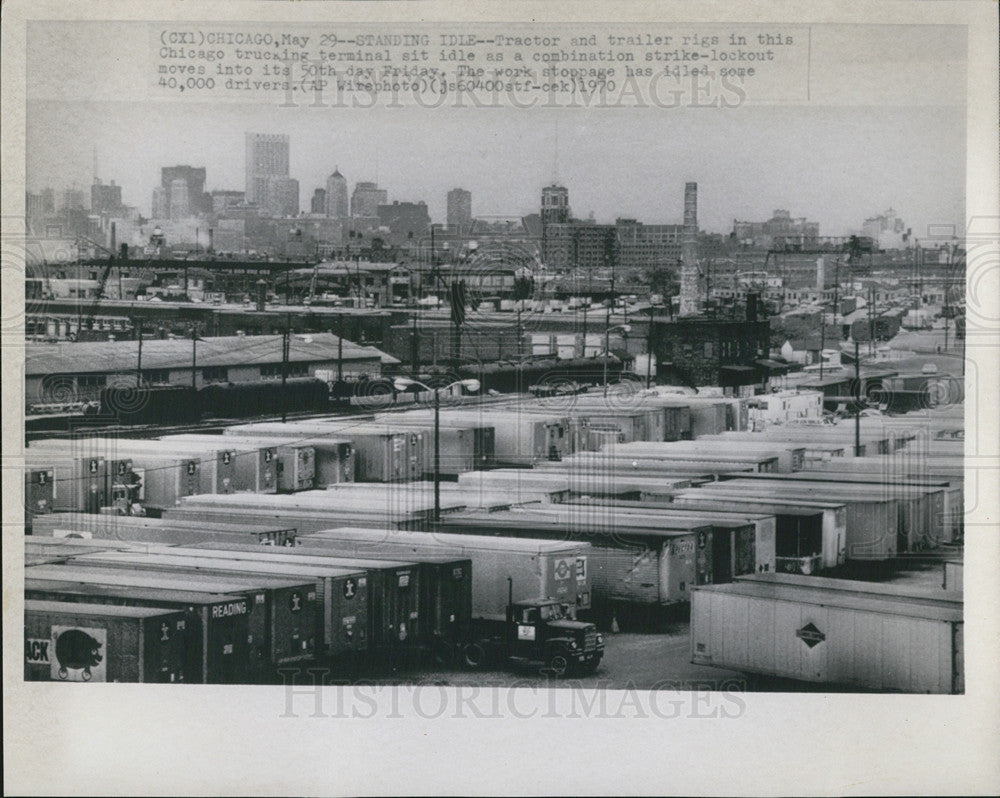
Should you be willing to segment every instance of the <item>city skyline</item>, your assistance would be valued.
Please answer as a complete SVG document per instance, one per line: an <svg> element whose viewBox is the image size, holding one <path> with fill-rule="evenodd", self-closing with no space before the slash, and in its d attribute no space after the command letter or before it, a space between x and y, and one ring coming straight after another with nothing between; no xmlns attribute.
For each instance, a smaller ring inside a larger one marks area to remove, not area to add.
<svg viewBox="0 0 1000 798"><path fill-rule="evenodd" d="M122 185L124 203L149 213L149 195L164 165L208 166L206 190L244 190L243 140L247 132L278 133L290 136L290 176L299 181L300 207L308 209L313 191L338 167L350 185L377 179L393 201L426 201L433 220L445 221L447 192L458 185L474 194L477 216L518 216L539 211L541 188L555 182L568 188L575 217L612 223L616 217L631 217L647 223L677 223L683 214L679 188L689 179L702 186L701 228L710 232L731 232L733 220L767 220L778 207L819 222L822 236L858 232L866 219L892 206L912 226L917 239L928 225L950 224L961 230L964 217L964 118L936 107L882 109L813 109L739 108L707 116L688 110L683 117L683 136L673 138L637 109L617 109L616 114L560 110L558 131L554 115L536 110L533 117L548 117L539 125L506 113L504 136L517 127L518 151L505 153L490 146L500 132L469 134L480 126L452 110L429 115L412 110L375 109L362 120L331 133L321 119L296 114L285 120L259 110L213 108L211 125L195 123L190 105L150 119L132 107L116 108L120 125L109 131L101 104L83 103L74 135L63 140L59 126L45 123L66 110L38 102L27 124L43 126L57 135L28 137L28 190L88 185L93 177L93 147L98 147L99 178ZM631 116L637 124L622 126L620 115ZM428 154L423 158L412 157L415 147ZM828 162L839 162L839 169L821 168Z"/></svg>

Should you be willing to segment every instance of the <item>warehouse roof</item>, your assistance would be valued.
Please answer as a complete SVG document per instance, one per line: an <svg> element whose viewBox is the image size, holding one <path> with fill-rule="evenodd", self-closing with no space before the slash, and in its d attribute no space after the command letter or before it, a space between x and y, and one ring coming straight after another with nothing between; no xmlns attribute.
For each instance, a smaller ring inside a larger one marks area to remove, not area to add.
<svg viewBox="0 0 1000 798"><path fill-rule="evenodd" d="M104 341L46 344L27 343L25 376L73 373L103 373L134 369L138 359L138 341ZM234 336L199 338L195 347L197 367L269 364L282 362L282 335L265 335L261 336ZM190 339L157 339L142 341L142 369L190 368L192 360L192 344ZM329 333L291 336L289 362L326 362L338 359L338 337ZM362 346L344 339L342 353L344 361L377 360L386 365L399 364L397 359L371 346Z"/></svg>

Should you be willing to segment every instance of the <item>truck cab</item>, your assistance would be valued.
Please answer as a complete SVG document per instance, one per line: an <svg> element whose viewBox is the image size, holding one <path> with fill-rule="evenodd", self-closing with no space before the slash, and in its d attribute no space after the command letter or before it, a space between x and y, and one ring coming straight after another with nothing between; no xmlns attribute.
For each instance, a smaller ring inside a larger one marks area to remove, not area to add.
<svg viewBox="0 0 1000 798"><path fill-rule="evenodd" d="M593 624L577 621L572 605L554 600L536 600L514 602L508 608L507 657L509 661L542 662L549 673L558 677L573 673L591 673L596 669L603 655L604 648L603 639Z"/></svg>

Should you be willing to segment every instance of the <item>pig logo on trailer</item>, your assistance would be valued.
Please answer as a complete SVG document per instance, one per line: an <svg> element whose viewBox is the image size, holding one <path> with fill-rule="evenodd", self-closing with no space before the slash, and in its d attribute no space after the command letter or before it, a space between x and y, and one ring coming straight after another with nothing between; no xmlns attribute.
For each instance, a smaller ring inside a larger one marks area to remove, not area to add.
<svg viewBox="0 0 1000 798"><path fill-rule="evenodd" d="M53 626L51 630L50 656L51 679L61 681L106 681L106 629Z"/></svg>

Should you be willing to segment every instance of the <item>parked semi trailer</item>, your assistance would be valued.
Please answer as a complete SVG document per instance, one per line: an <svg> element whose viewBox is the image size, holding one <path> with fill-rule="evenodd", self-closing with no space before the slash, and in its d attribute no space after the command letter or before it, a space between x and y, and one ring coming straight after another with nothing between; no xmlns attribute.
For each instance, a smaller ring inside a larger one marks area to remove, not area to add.
<svg viewBox="0 0 1000 798"><path fill-rule="evenodd" d="M27 600L25 604L25 681L124 682L147 682L174 683L188 681L190 676L184 667L189 634L183 613L165 608L147 608L49 601Z"/></svg>
<svg viewBox="0 0 1000 798"><path fill-rule="evenodd" d="M421 619L422 644L438 659L450 661L469 641L471 635L473 575L471 561L466 558L410 552L405 557L411 562L400 562L398 556L391 556L375 551L366 551L364 558L357 557L352 546L316 537L303 538L304 545L270 550L264 555L277 561L297 561L307 558L320 557L338 567L357 567L371 569L377 576L372 581L372 592L377 595L377 601L373 602L373 614L384 612L391 617L389 609L397 604L391 595L382 595L387 591L400 591L409 587L409 580L401 579L415 563L421 572L416 588L419 594L418 603ZM198 549L227 550L235 556L244 553L260 554L260 547L213 542L198 545ZM393 629L392 623L407 622L407 617L394 620L373 623L373 627Z"/></svg>
<svg viewBox="0 0 1000 798"><path fill-rule="evenodd" d="M25 569L25 577L66 582L83 582L126 587L154 587L249 597L250 669L258 679L270 678L277 667L313 658L314 650L315 610L315 592L311 583L300 579L231 572L224 573L187 570L169 567L141 567L139 562L108 564L95 563L85 564L75 559L68 564L55 566L37 566Z"/></svg>
<svg viewBox="0 0 1000 798"><path fill-rule="evenodd" d="M49 536L64 538L81 538L127 542L169 544L190 544L214 540L252 543L271 546L284 546L294 544L296 528L286 525L254 525L130 516L57 513L40 518L33 531L33 537Z"/></svg>
<svg viewBox="0 0 1000 798"><path fill-rule="evenodd" d="M927 594L902 595L867 582L842 582L837 586L805 584L780 574L738 580L731 584L700 587L693 593L691 619L691 662L753 674L878 691L898 691L910 693L964 693L963 603L957 595L944 593L934 598Z"/></svg>
<svg viewBox="0 0 1000 798"><path fill-rule="evenodd" d="M508 601L507 577L514 578L514 599L553 599L567 603L576 610L585 610L591 607L591 583L589 570L590 544L581 542L514 538L502 536L486 537L463 534L416 532L387 529L340 527L300 537L302 546L311 546L316 539L333 540L346 546L353 546L359 557L370 551L405 558L409 552L460 557L470 559L474 574L472 611L474 620L504 620Z"/></svg>
<svg viewBox="0 0 1000 798"><path fill-rule="evenodd" d="M106 585L83 582L66 582L29 577L25 581L25 599L35 600L145 607L165 608L183 612L187 626L185 678L190 682L212 684L242 684L252 680L249 637L250 596L236 595L227 596L190 590L150 587Z"/></svg>

